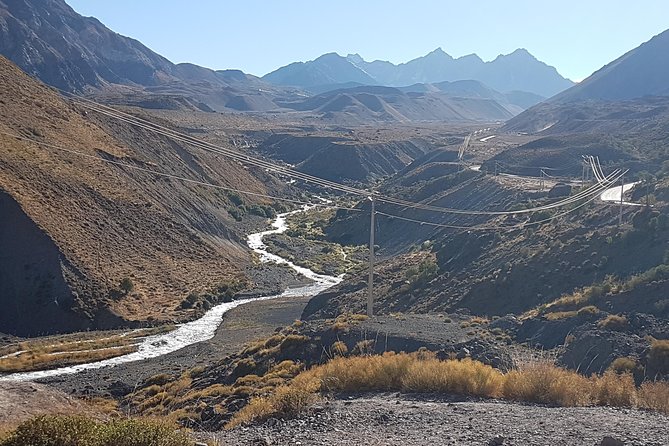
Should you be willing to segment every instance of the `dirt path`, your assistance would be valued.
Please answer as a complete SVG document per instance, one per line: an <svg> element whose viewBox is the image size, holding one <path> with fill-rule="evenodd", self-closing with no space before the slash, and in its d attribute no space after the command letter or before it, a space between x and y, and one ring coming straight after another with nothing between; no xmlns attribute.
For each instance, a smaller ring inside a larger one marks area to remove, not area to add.
<svg viewBox="0 0 669 446"><path fill-rule="evenodd" d="M310 413L293 420L285 421L271 419L263 424L215 434L215 438L226 446L247 445L408 445L466 445L569 446L600 445L606 435L624 442L628 446L665 446L669 444L669 417L641 411L604 408L557 408L488 401L480 402L448 400L422 395L377 394L336 399L316 405Z"/></svg>

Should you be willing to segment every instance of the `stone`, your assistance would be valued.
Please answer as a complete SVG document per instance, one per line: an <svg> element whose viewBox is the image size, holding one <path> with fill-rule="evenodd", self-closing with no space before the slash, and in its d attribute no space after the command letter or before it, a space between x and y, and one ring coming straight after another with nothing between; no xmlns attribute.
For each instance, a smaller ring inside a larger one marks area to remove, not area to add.
<svg viewBox="0 0 669 446"><path fill-rule="evenodd" d="M610 436L605 436L602 440L599 446L625 446L625 443L622 441Z"/></svg>
<svg viewBox="0 0 669 446"><path fill-rule="evenodd" d="M502 446L504 445L505 437L501 436L497 436L493 438L488 442L488 446Z"/></svg>

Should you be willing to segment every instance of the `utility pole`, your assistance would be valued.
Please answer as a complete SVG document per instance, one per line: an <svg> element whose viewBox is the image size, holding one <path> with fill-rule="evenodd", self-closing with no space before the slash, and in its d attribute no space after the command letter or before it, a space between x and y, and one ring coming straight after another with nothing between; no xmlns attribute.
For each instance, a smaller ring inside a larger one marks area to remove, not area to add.
<svg viewBox="0 0 669 446"><path fill-rule="evenodd" d="M621 187L620 200L619 219L618 226L622 226L623 208L623 202L624 182L624 176L625 175L621 176Z"/></svg>
<svg viewBox="0 0 669 446"><path fill-rule="evenodd" d="M495 166L494 175L497 176L498 174L498 163L499 162L495 161Z"/></svg>
<svg viewBox="0 0 669 446"><path fill-rule="evenodd" d="M367 302L367 317L373 317L373 308L374 296L373 287L374 265L375 221L375 201L373 196L368 197L371 202L370 225L369 261L368 295Z"/></svg>
<svg viewBox="0 0 669 446"><path fill-rule="evenodd" d="M540 191L542 191L543 193L544 187L544 170L542 169L540 169Z"/></svg>
<svg viewBox="0 0 669 446"><path fill-rule="evenodd" d="M585 183L586 169L586 164L583 160L582 171L581 188L583 188Z"/></svg>

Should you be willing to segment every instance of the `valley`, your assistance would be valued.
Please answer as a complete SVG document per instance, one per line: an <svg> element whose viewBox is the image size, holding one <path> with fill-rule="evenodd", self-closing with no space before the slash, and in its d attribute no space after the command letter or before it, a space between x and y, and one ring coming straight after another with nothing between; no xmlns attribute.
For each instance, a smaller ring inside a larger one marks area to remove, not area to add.
<svg viewBox="0 0 669 446"><path fill-rule="evenodd" d="M669 134L667 30L575 84L522 47L487 61L474 54L454 58L440 48L406 62L369 61L357 54L330 53L275 69L263 76L170 61L133 38L118 34L93 17L83 17L63 0L0 0L0 437L0 446L74 446L69 437L94 446L176 446L244 444L530 444L665 445L669 400Z"/></svg>

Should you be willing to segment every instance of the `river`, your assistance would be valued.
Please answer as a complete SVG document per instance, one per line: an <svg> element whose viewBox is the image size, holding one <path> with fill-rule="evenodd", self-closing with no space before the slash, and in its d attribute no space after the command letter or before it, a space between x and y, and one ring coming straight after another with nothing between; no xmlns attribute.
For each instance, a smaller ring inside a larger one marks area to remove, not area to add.
<svg viewBox="0 0 669 446"><path fill-rule="evenodd" d="M268 252L262 238L268 235L284 233L287 229L286 220L288 216L308 210L309 206L302 209L278 215L272 223L272 229L252 234L247 237L247 245L260 256L261 262L270 262L286 265L313 282L303 286L289 288L279 294L257 298L236 300L218 305L209 310L200 318L191 322L179 325L177 329L168 333L152 336L143 339L136 352L101 361L48 370L22 373L15 373L0 377L0 381L28 381L64 375L73 374L87 370L98 369L162 356L193 344L211 339L215 334L226 312L236 307L250 302L275 299L282 297L313 296L341 282L342 278L318 274L307 268L301 267L277 255Z"/></svg>

